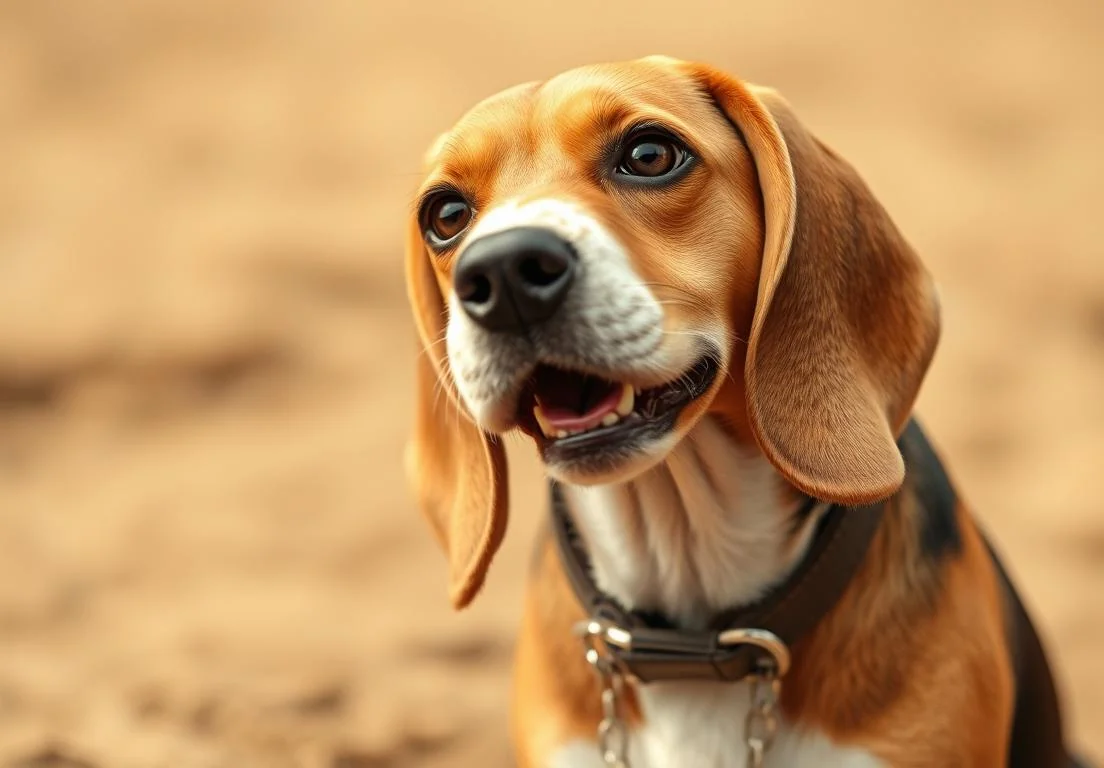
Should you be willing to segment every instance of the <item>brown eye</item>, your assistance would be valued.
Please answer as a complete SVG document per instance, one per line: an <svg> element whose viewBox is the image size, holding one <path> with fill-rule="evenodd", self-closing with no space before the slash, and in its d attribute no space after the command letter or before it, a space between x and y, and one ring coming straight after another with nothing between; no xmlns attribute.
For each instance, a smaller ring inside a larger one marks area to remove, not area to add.
<svg viewBox="0 0 1104 768"><path fill-rule="evenodd" d="M431 200L425 209L423 226L427 238L435 245L444 245L464 231L472 217L471 207L461 196L455 193L448 192L439 194Z"/></svg>
<svg viewBox="0 0 1104 768"><path fill-rule="evenodd" d="M687 159L687 152L672 138L661 135L652 134L638 137L631 140L623 153L616 172L626 176L649 178L657 178L666 176L681 167Z"/></svg>

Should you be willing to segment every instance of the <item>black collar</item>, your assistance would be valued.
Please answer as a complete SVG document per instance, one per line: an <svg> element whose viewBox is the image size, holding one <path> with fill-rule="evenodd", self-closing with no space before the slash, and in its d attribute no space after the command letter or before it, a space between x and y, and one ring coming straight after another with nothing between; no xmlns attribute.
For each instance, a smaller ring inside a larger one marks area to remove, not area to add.
<svg viewBox="0 0 1104 768"><path fill-rule="evenodd" d="M552 525L562 563L574 592L591 619L591 634L599 634L620 671L642 682L697 679L735 682L744 679L769 665L781 676L790 662L788 648L812 630L839 600L858 569L882 519L883 504L852 508L831 506L823 513L806 556L790 577L756 603L718 614L710 623L710 631L695 632L679 629L659 615L624 609L615 599L599 590L593 579L589 558L573 522L560 486L551 482Z"/></svg>

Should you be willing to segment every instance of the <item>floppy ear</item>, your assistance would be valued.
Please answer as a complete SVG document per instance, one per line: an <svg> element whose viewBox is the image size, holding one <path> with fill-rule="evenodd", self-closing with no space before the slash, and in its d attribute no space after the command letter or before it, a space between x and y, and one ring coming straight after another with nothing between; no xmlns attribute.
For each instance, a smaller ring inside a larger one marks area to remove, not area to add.
<svg viewBox="0 0 1104 768"><path fill-rule="evenodd" d="M449 560L449 596L454 608L464 608L481 588L490 562L500 544L506 527L508 492L505 453L499 440L481 431L464 408L449 373L444 340L447 310L416 220L411 221L407 237L406 272L408 294L421 344L416 363L415 428L406 453L406 470L419 502Z"/></svg>
<svg viewBox="0 0 1104 768"><path fill-rule="evenodd" d="M854 169L808 132L777 93L764 89L753 89L716 70L698 67L694 74L741 135L753 156L762 192L765 237L756 306L748 342L745 375L749 419L762 449L778 470L798 488L817 498L847 504L865 504L891 495L904 481L904 463L894 441L905 425L940 336L938 303L931 277Z"/></svg>

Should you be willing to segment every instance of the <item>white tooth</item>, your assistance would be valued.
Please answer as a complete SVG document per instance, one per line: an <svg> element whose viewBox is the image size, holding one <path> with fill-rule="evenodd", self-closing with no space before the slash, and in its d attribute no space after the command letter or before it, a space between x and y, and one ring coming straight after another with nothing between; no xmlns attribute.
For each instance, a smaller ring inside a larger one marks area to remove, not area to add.
<svg viewBox="0 0 1104 768"><path fill-rule="evenodd" d="M633 410L635 399L635 392L633 387L627 384L623 384L620 400L616 409L616 413L621 416L628 416Z"/></svg>
<svg viewBox="0 0 1104 768"><path fill-rule="evenodd" d="M568 432L563 430L559 430L556 435L556 437L560 439L565 438L571 434Z"/></svg>
<svg viewBox="0 0 1104 768"><path fill-rule="evenodd" d="M550 438L555 436L555 431L545 420L541 406L539 404L533 408L533 414L544 436Z"/></svg>
<svg viewBox="0 0 1104 768"><path fill-rule="evenodd" d="M607 427L611 426L617 423L620 417L617 413L612 412L605 415L602 420L601 424Z"/></svg>

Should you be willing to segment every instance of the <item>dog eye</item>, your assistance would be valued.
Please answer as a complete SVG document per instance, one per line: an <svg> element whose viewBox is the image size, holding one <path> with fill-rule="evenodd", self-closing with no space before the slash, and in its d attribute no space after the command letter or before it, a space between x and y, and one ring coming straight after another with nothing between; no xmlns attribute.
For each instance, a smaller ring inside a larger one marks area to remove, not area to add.
<svg viewBox="0 0 1104 768"><path fill-rule="evenodd" d="M660 134L647 134L632 139L625 148L617 167L617 172L622 175L635 177L656 178L666 176L683 165L689 156L686 151L674 138Z"/></svg>
<svg viewBox="0 0 1104 768"><path fill-rule="evenodd" d="M459 194L451 192L443 192L432 198L424 208L423 221L423 231L431 244L439 246L446 244L464 231L472 217L472 208Z"/></svg>

